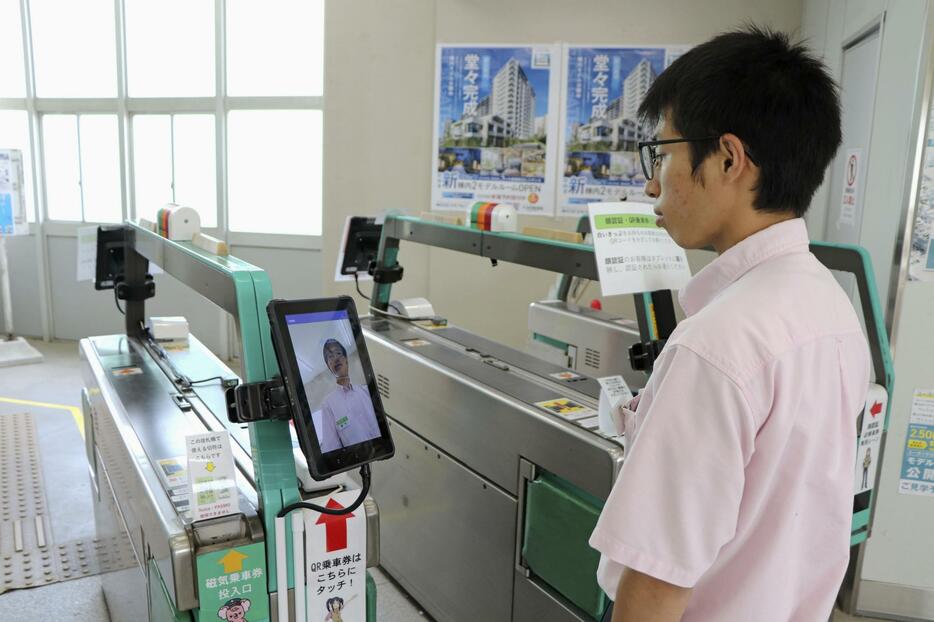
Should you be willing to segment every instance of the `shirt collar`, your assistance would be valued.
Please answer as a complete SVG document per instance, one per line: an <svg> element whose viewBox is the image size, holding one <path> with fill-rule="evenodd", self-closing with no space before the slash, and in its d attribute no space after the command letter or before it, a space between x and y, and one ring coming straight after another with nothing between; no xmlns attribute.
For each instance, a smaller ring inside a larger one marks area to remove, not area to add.
<svg viewBox="0 0 934 622"><path fill-rule="evenodd" d="M771 258L788 253L808 251L809 239L805 223L802 218L794 218L770 226L746 238L727 250L696 274L691 279L679 293L679 301L684 312L689 317L702 309L727 287L753 268Z"/></svg>

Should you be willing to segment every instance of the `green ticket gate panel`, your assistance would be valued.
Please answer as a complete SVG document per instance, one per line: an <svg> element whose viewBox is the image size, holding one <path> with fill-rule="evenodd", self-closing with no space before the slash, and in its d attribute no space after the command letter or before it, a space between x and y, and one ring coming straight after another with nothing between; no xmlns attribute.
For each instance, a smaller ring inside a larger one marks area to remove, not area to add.
<svg viewBox="0 0 934 622"><path fill-rule="evenodd" d="M607 605L607 598L595 580L600 554L588 545L589 538L595 527L604 503L566 481L549 473L544 473L528 483L526 494L526 508L522 554L529 569L538 577L595 620L599 619Z"/></svg>
<svg viewBox="0 0 934 622"><path fill-rule="evenodd" d="M148 566L149 612L149 621L154 622L192 622L191 613L187 611L178 611L175 607L165 588L159 571L154 560L150 560Z"/></svg>

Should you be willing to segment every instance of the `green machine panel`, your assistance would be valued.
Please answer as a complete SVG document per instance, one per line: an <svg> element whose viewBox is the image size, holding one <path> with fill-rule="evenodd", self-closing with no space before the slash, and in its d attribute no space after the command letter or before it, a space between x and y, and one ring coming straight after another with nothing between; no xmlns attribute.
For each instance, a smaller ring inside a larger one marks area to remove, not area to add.
<svg viewBox="0 0 934 622"><path fill-rule="evenodd" d="M587 543L595 527L604 503L566 481L549 473L543 473L527 485L525 523L522 553L528 567L534 574L595 620L599 619L606 607L608 599L595 580L600 554Z"/></svg>

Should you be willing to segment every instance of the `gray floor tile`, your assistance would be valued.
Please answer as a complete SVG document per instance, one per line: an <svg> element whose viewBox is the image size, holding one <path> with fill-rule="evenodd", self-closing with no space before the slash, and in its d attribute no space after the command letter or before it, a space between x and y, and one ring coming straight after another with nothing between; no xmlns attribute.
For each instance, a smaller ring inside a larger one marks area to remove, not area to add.
<svg viewBox="0 0 934 622"><path fill-rule="evenodd" d="M425 620L430 621L434 619L422 609L417 602L413 599L382 569L378 568L370 570L377 585L377 621L382 622L408 622L414 620Z"/></svg>
<svg viewBox="0 0 934 622"><path fill-rule="evenodd" d="M79 620L83 622L111 622L102 594L100 578L95 576L69 581L32 589L11 591L0 596L0 620L7 622L35 622L39 620Z"/></svg>

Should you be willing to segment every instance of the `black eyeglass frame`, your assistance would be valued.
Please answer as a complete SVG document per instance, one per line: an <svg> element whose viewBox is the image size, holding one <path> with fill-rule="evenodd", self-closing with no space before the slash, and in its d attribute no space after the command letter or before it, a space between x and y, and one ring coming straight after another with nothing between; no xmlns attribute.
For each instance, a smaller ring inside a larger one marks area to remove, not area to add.
<svg viewBox="0 0 934 622"><path fill-rule="evenodd" d="M648 141L640 141L638 145L641 165L646 181L651 181L654 177L654 173L659 157L655 147L661 145L682 143L701 142L712 140L719 140L722 135L694 138L683 138ZM758 167L758 164L754 157L744 145L744 151L752 163ZM644 150L647 146L649 149L649 161L647 162Z"/></svg>

